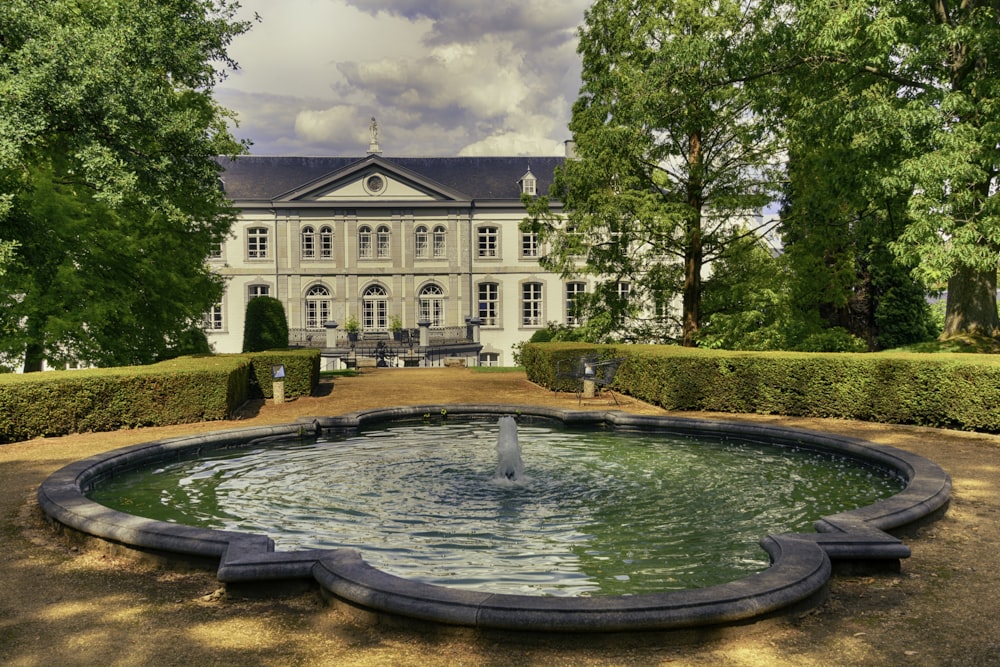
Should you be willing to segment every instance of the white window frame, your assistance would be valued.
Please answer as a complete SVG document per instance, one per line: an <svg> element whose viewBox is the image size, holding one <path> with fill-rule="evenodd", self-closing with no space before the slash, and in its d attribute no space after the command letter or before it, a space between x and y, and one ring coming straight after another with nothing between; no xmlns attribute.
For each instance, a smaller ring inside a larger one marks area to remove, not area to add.
<svg viewBox="0 0 1000 667"><path fill-rule="evenodd" d="M370 259L374 257L373 240L373 235L372 228L367 225L362 225L358 230L358 257L361 259Z"/></svg>
<svg viewBox="0 0 1000 667"><path fill-rule="evenodd" d="M432 283L422 288L418 297L418 320L427 320L431 322L430 326L436 328L443 327L445 320L445 298L444 291L438 284Z"/></svg>
<svg viewBox="0 0 1000 667"><path fill-rule="evenodd" d="M222 303L218 303L213 305L205 315L204 320L204 329L208 331L220 331L224 330L224 313Z"/></svg>
<svg viewBox="0 0 1000 667"><path fill-rule="evenodd" d="M499 283L486 281L478 284L477 289L478 315L481 320L481 326L486 327L498 327L500 324L499 316L500 310L500 287Z"/></svg>
<svg viewBox="0 0 1000 667"><path fill-rule="evenodd" d="M479 365L486 367L500 367L500 352L480 352Z"/></svg>
<svg viewBox="0 0 1000 667"><path fill-rule="evenodd" d="M540 282L533 281L522 283L521 288L521 327L541 327L544 323L544 285Z"/></svg>
<svg viewBox="0 0 1000 667"><path fill-rule="evenodd" d="M500 258L499 238L499 227L494 225L484 225L477 228L477 257L481 259L496 259Z"/></svg>
<svg viewBox="0 0 1000 667"><path fill-rule="evenodd" d="M376 244L376 257L379 259L388 259L392 257L391 248L391 237L389 225L380 225L376 230L375 236Z"/></svg>
<svg viewBox="0 0 1000 667"><path fill-rule="evenodd" d="M578 296L586 293L586 283L577 281L566 282L565 288L566 290L566 324L570 326L578 326L583 323L582 318L577 314L573 314L576 307L575 301Z"/></svg>
<svg viewBox="0 0 1000 667"><path fill-rule="evenodd" d="M388 312L388 292L381 284L373 284L366 288L362 296L362 331L383 331L387 330Z"/></svg>
<svg viewBox="0 0 1000 667"><path fill-rule="evenodd" d="M324 324L330 320L331 304L331 292L325 285L317 284L310 287L305 294L303 311L305 328L313 330L324 328Z"/></svg>
<svg viewBox="0 0 1000 667"><path fill-rule="evenodd" d="M443 257L447 256L447 235L445 225L436 225L432 231L433 257Z"/></svg>
<svg viewBox="0 0 1000 667"><path fill-rule="evenodd" d="M270 296L270 286L266 284L250 284L247 288L248 301L261 296Z"/></svg>
<svg viewBox="0 0 1000 667"><path fill-rule="evenodd" d="M309 225L302 228L301 233L301 255L303 259L314 259L316 256L316 235L315 228Z"/></svg>
<svg viewBox="0 0 1000 667"><path fill-rule="evenodd" d="M422 259L429 257L429 235L428 228L424 225L420 225L416 227L414 234L415 252L415 257Z"/></svg>
<svg viewBox="0 0 1000 667"><path fill-rule="evenodd" d="M334 236L332 225L323 225L319 231L319 250L320 258L325 259L332 259L333 255Z"/></svg>
<svg viewBox="0 0 1000 667"><path fill-rule="evenodd" d="M247 229L247 258L251 260L269 259L269 229L266 227L251 227Z"/></svg>
<svg viewBox="0 0 1000 667"><path fill-rule="evenodd" d="M526 258L537 258L539 254L538 241L538 235L534 232L521 232L521 257Z"/></svg>

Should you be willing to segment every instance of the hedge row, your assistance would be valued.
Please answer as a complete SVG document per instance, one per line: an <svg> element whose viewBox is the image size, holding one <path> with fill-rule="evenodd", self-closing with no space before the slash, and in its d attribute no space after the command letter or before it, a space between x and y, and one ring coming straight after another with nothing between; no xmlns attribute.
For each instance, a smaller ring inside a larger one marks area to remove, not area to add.
<svg viewBox="0 0 1000 667"><path fill-rule="evenodd" d="M284 392L285 398L291 398L311 395L318 385L320 374L320 353L316 350L298 350L294 351L271 351L242 354L251 359L250 396L254 398L273 398L273 367L281 365L285 367Z"/></svg>
<svg viewBox="0 0 1000 667"><path fill-rule="evenodd" d="M989 355L855 354L761 353L716 351L663 346L593 346L566 343L526 344L521 353L530 380L551 388L555 386L554 368L559 359L573 359L596 351L601 357L621 356L629 359L617 375L616 386L629 395L671 410L691 410L840 418L889 423L910 424L1000 433L1000 358ZM573 387L555 387L566 391Z"/></svg>
<svg viewBox="0 0 1000 667"><path fill-rule="evenodd" d="M0 443L78 433L227 419L251 396L253 377L266 374L267 380L260 385L270 391L271 363L283 363L286 367L286 397L309 395L319 380L319 355L316 350L245 355L185 357L149 366L50 372L19 375L0 375Z"/></svg>

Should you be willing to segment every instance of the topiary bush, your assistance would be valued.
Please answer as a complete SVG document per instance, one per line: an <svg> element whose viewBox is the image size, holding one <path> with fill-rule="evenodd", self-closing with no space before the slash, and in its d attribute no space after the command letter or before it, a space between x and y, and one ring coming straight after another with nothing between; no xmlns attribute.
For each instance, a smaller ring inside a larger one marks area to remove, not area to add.
<svg viewBox="0 0 1000 667"><path fill-rule="evenodd" d="M243 352L258 352L267 350L284 349L288 347L288 326L283 307L280 301L272 297L262 296L251 299L247 306L244 329Z"/></svg>

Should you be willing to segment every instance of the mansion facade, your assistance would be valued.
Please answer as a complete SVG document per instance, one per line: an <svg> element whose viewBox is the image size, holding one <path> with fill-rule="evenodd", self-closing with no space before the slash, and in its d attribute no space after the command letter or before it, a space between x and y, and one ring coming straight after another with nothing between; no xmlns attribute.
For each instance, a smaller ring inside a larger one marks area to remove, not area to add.
<svg viewBox="0 0 1000 667"><path fill-rule="evenodd" d="M513 366L512 347L551 322L572 323L568 306L575 294L588 289L583 281L567 281L539 267L540 248L534 235L519 229L526 213L520 197L546 192L563 157L515 157L385 158L376 149L361 157L279 157L245 156L222 161L224 190L240 213L229 238L212 253L211 268L225 278L225 296L206 318L206 333L216 353L240 352L248 300L264 295L277 298L284 306L293 346L323 347L326 368L333 368L345 357L347 324L357 322L363 339L386 340L391 330L401 326L409 335L411 353L433 339L475 342L473 355L468 345L459 353L471 364ZM445 362L424 357L423 365Z"/></svg>

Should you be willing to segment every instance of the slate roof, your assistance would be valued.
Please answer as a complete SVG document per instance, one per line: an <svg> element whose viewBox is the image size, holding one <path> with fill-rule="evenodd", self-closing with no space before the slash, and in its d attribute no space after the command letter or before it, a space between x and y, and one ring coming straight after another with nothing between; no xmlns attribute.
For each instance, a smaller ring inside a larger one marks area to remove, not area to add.
<svg viewBox="0 0 1000 667"><path fill-rule="evenodd" d="M537 193L547 194L556 167L564 163L565 157L390 157L379 156L380 160L414 172L427 179L462 193L475 200L500 199L520 199L519 179L530 169L537 179ZM311 182L365 161L369 157L293 157L241 156L235 159L219 158L224 170L221 176L227 195L234 201L269 201Z"/></svg>

